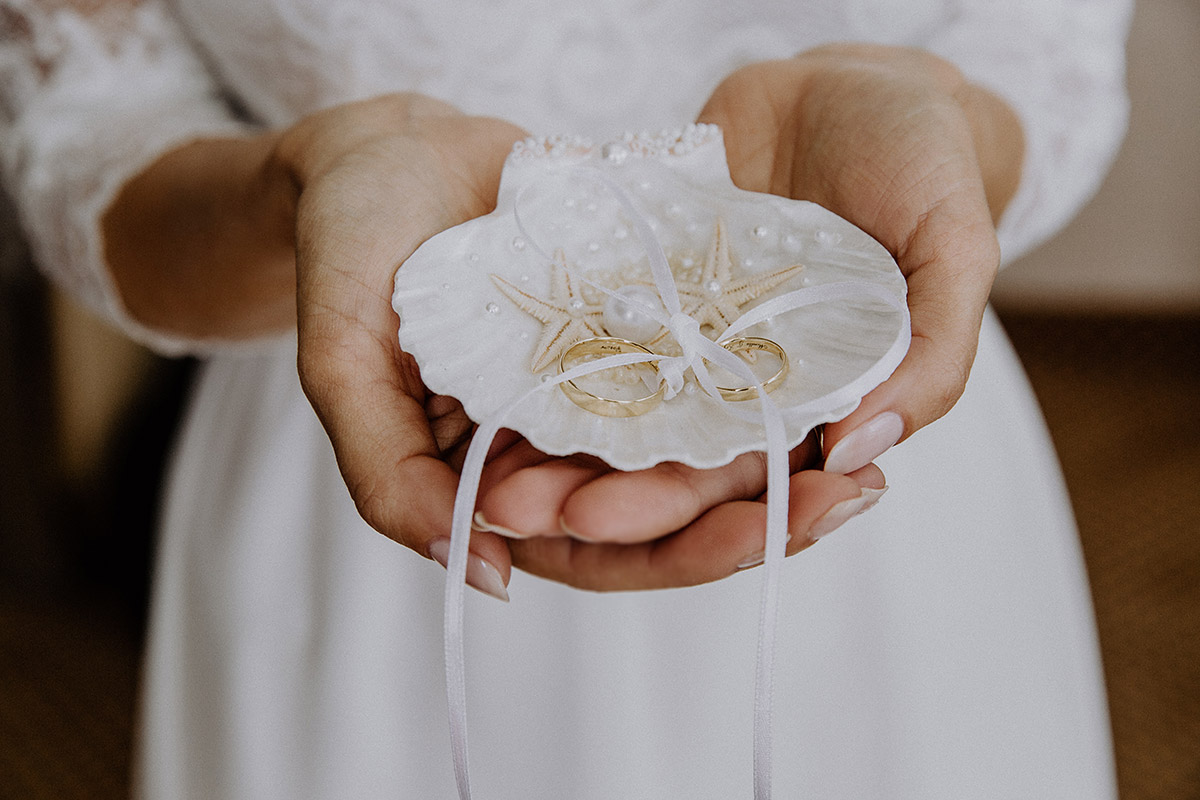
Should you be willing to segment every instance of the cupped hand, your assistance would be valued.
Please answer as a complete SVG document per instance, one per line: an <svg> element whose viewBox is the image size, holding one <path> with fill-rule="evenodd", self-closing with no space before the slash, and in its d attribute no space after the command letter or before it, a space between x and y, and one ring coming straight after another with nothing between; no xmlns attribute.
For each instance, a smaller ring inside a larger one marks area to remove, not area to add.
<svg viewBox="0 0 1200 800"><path fill-rule="evenodd" d="M342 474L363 518L376 529L421 554L445 562L458 469L474 428L456 400L428 394L413 359L398 348L396 319L389 304L394 270L427 238L458 223L489 212L494 205L503 159L522 131L498 120L469 117L428 98L405 94L339 107L304 120L279 138L275 162L295 185L299 366L302 385L331 438ZM496 442L481 485L479 507L483 525L472 533L468 581L481 590L503 598L512 566L573 585L594 589L635 589L692 584L725 577L754 562L763 546L765 471L761 454L749 454L718 470L696 470L674 464L623 474L589 457L550 458L509 432ZM835 520L857 511L883 487L883 476L872 465L847 477L808 471L793 476L789 552L801 550ZM814 464L821 456L813 438L792 453L793 469Z"/></svg>
<svg viewBox="0 0 1200 800"><path fill-rule="evenodd" d="M849 417L825 428L826 471L847 473L860 469L902 439L945 414L961 395L972 365L985 304L1000 261L994 225L1017 186L1023 143L1019 122L1002 100L967 82L954 66L930 54L910 49L868 45L830 45L787 60L754 64L731 75L714 93L699 118L723 127L732 177L741 188L814 201L864 229L893 253L908 283L913 338L909 353L889 380L870 393Z"/></svg>
<svg viewBox="0 0 1200 800"><path fill-rule="evenodd" d="M791 59L752 65L731 75L715 91L699 119L723 127L732 176L741 188L815 201L863 228L893 252L908 282L914 344L898 370L843 421L824 427L824 455L810 442L793 452L788 553L796 552L879 498L884 477L871 462L889 447L945 413L961 394L974 356L982 314L1000 258L993 225L1018 183L1022 143L1019 122L1001 100L966 82L954 66L919 50L836 44ZM607 586L669 585L717 579L756 560L762 548L764 475L760 455L748 455L719 470L699 471L668 463L640 473L615 473L589 459L549 462L538 470L526 466L502 477L480 503L487 522L530 535L512 546L524 561L536 559L539 571L572 582L602 574ZM519 502L536 491L558 499L539 509ZM495 461L500 475L507 454Z"/></svg>
<svg viewBox="0 0 1200 800"><path fill-rule="evenodd" d="M420 554L444 561L458 476L456 468L473 428L457 401L428 394L414 360L398 348L398 320L390 305L395 271L428 237L493 209L503 161L523 131L499 120L466 116L447 105L420 95L392 95L328 109L304 120L282 134L275 148L274 169L294 184L297 285L298 367L302 386L331 439L340 470L361 515L372 527ZM505 540L493 533L473 536L471 567L478 587L502 595L512 565Z"/></svg>
<svg viewBox="0 0 1200 800"><path fill-rule="evenodd" d="M750 452L717 469L696 469L672 461L629 473L615 470L594 457L548 458L520 439L491 459L482 481L477 522L508 537L515 562L525 570L581 588L597 590L631 590L693 585L725 578L762 562L766 529L766 464L763 452ZM873 463L848 475L835 475L811 469L821 458L815 433L791 451L787 555L796 554L876 501L886 488L883 473Z"/></svg>

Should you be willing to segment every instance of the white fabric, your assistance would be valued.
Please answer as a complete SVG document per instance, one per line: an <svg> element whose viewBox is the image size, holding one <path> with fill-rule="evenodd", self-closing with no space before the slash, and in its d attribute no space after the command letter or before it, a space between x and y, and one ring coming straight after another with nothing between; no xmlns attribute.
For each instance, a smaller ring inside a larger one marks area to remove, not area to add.
<svg viewBox="0 0 1200 800"><path fill-rule="evenodd" d="M222 346L214 342L194 342L144 328L126 314L105 266L98 220L127 178L170 147L203 135L234 135L244 130L218 96L217 89L171 16L158 3L147 3L126 13L113 10L86 21L68 10L47 11L62 4L20 0L0 0L0 173L15 199L38 264L84 305L119 324L132 337L164 353L202 352Z"/></svg>
<svg viewBox="0 0 1200 800"><path fill-rule="evenodd" d="M126 320L104 270L97 218L122 181L164 148L193 136L241 129L220 100L218 85L264 124L284 124L317 108L391 89L414 89L539 130L605 135L625 128L677 126L691 119L716 80L742 62L790 54L824 41L859 39L925 46L947 55L1015 104L1030 138L1023 185L1001 232L1008 258L1052 232L1083 203L1115 149L1124 118L1120 50L1130 9L1124 0L1005 3L940 0L761 0L755 4L708 2L415 3L404 0L189 0L170 13L155 0L92 22L29 0L0 0L0 136L5 182L17 199L42 267L134 334L165 349L210 348L143 331ZM775 790L786 798L1106 798L1114 795L1107 721L1085 578L1057 466L1030 392L995 320L987 317L971 385L951 414L879 460L894 488L878 507L786 565L776 667ZM330 447L296 383L293 349L283 344L256 356L218 355L204 367L175 456L164 513L146 677L138 786L145 798L453 798L441 660L441 569L366 529L340 483ZM752 695L759 573L753 570L717 584L669 592L593 595L516 573L510 606L470 593L467 644L474 780L481 798L727 798L750 796Z"/></svg>

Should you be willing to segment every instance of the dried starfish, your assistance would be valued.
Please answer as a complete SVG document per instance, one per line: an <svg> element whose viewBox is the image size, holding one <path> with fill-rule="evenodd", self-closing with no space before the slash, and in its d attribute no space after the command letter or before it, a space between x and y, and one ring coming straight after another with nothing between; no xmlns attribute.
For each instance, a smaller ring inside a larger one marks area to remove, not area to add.
<svg viewBox="0 0 1200 800"><path fill-rule="evenodd" d="M536 373L553 363L565 348L582 339L605 335L603 324L603 305L588 304L567 267L565 255L560 248L555 253L550 268L550 298L542 299L530 294L495 274L489 275L499 290L523 311L543 323L542 335L534 350L531 370Z"/></svg>
<svg viewBox="0 0 1200 800"><path fill-rule="evenodd" d="M741 307L781 285L804 268L799 264L766 273L751 274L735 279L724 222L718 217L709 253L697 282L679 282L677 286L683 311L700 323L701 328L708 327L720 333L741 315Z"/></svg>

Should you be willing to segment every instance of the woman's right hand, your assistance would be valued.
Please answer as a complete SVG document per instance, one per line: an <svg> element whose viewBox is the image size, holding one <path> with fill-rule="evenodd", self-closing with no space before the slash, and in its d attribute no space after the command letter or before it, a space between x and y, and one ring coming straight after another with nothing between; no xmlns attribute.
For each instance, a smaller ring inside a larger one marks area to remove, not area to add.
<svg viewBox="0 0 1200 800"><path fill-rule="evenodd" d="M459 467L474 427L457 401L428 393L413 358L398 347L398 320L390 304L395 271L427 238L494 208L503 161L523 131L503 121L464 115L447 105L420 95L394 95L328 109L304 120L283 134L275 147L274 169L295 187L294 217L297 279L298 364L301 383L332 442L341 473L361 515L372 527L421 554L445 563ZM473 535L467 579L481 590L503 598L512 564L506 540L493 532Z"/></svg>

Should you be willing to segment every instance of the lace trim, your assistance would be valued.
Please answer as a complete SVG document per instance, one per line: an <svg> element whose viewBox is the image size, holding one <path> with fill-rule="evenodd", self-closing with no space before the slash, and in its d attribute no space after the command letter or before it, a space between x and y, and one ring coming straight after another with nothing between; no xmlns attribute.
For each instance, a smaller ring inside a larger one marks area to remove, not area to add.
<svg viewBox="0 0 1200 800"><path fill-rule="evenodd" d="M122 328L129 336L164 354L202 353L230 347L226 342L190 340L145 328L127 315L106 265L100 219L125 182L166 151L200 137L240 135L248 128L229 113L217 90L167 10L159 1L107 9L91 15L28 0L0 0L0 23L10 35L0 42L0 173L15 200L36 261L46 274L90 309Z"/></svg>
<svg viewBox="0 0 1200 800"><path fill-rule="evenodd" d="M1026 148L1020 184L997 229L1005 264L1009 263L1054 236L1097 191L1117 153L1128 122L1129 105L1124 86L1124 46L1133 9L1131 0L1064 0L1029 16L1027 28L1018 35L992 35L1014 13L1002 5L962 3L956 21L928 44L930 50L956 63L972 81L997 93L1015 110L1024 128ZM1000 20L987 19L999 13Z"/></svg>

